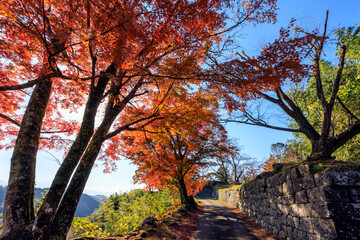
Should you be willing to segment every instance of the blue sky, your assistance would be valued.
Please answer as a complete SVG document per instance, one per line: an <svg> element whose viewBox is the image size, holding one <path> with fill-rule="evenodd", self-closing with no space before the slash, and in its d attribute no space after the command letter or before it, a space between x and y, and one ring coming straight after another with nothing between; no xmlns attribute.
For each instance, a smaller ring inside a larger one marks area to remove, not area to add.
<svg viewBox="0 0 360 240"><path fill-rule="evenodd" d="M286 27L292 17L301 21L304 25L318 27L323 25L326 10L329 9L329 21L328 28L330 31L340 26L351 26L360 21L360 0L345 0L341 1L335 0L279 0L278 22L274 25L266 24L254 26L250 25L246 26L242 31L243 37L239 42L248 55L256 55L259 50L266 43L277 37L280 27ZM226 127L229 133L230 137L238 139L239 146L242 146L242 152L260 161L264 160L269 156L271 143L284 142L293 136L289 133L258 127L249 126L237 124L227 124ZM103 174L101 166L94 168L87 183L85 192L92 194L101 193L110 193L122 191L127 191L140 187L132 184L132 179L135 169L128 161L121 161L117 163L118 167L117 171L110 174ZM39 152L38 157L36 183L38 187L49 187L58 167L58 165L48 153L44 152ZM10 163L11 151L0 151L0 185L6 184L10 167ZM332 61L336 58L331 55L327 55Z"/></svg>

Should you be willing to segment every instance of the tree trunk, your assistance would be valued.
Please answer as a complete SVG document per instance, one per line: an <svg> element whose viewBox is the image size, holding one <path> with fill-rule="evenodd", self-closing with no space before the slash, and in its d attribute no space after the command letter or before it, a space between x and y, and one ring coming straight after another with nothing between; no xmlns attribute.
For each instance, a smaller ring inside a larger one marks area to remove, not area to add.
<svg viewBox="0 0 360 240"><path fill-rule="evenodd" d="M104 137L108 132L111 126L118 114L123 108L114 109L110 107L113 104L108 103L107 110L103 121L93 136L90 143L81 159L79 165L78 165L69 185L59 206L54 219L51 224L50 235L45 236L41 239L52 239L50 240L59 239L65 239L68 231L69 231L77 206L86 184L88 178L90 174L95 161L100 151L102 143L106 140Z"/></svg>
<svg viewBox="0 0 360 240"><path fill-rule="evenodd" d="M46 238L49 234L51 224L55 216L56 210L68 184L71 176L87 146L93 134L96 114L104 92L109 79L106 75L100 78L96 87L92 87L84 112L83 121L79 133L69 151L63 162L58 170L50 188L39 210L34 222L33 228L34 234L39 238ZM105 72L108 73L115 74L116 70L112 63Z"/></svg>
<svg viewBox="0 0 360 240"><path fill-rule="evenodd" d="M135 95L137 90L141 85L143 81L139 81L139 83L135 85L130 93L123 100L120 105L116 105L111 101L109 101L105 111L105 115L103 121L95 133L92 137L91 141L82 157L80 162L63 197L60 204L57 208L57 211L50 227L50 231L47 231L40 239L65 239L66 235L70 228L77 206L86 184L88 178L91 172L94 163L100 151L102 143L105 141L105 136L118 115Z"/></svg>
<svg viewBox="0 0 360 240"><path fill-rule="evenodd" d="M181 202L185 207L186 208L192 208L196 207L197 204L196 203L192 196L189 196L187 191L183 176L178 179L178 185L180 193L181 201Z"/></svg>
<svg viewBox="0 0 360 240"><path fill-rule="evenodd" d="M326 160L334 159L335 158L331 156L332 154L336 149L334 149L334 146L326 141L319 139L321 140L316 141L312 144L312 148L311 155L307 160L309 161Z"/></svg>
<svg viewBox="0 0 360 240"><path fill-rule="evenodd" d="M5 199L3 231L3 239L23 239L28 229L25 228L34 220L34 207L33 203L34 195L35 176L36 156L38 149L41 127L50 95L52 83L50 79L36 85L32 94L25 113L23 117L11 160L11 165L8 186Z"/></svg>
<svg viewBox="0 0 360 240"><path fill-rule="evenodd" d="M70 228L77 206L86 184L88 178L90 174L95 161L99 153L102 144L104 140L103 137L107 132L108 129L103 129L99 128L94 135L86 151L79 164L59 206L54 219L51 226L50 235L50 240L61 239L65 239L67 233ZM46 237L43 239L47 239Z"/></svg>

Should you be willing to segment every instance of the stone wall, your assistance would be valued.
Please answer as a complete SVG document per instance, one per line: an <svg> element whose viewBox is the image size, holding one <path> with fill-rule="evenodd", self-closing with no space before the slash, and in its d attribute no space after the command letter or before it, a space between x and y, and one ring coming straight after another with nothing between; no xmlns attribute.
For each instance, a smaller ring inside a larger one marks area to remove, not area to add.
<svg viewBox="0 0 360 240"><path fill-rule="evenodd" d="M360 171L330 171L311 174L309 170L309 166L305 165L297 168L292 168L290 171L265 179L258 180L251 184L243 185L237 190L224 189L219 191L219 199L241 210L266 229L276 235L281 239L299 239L303 240L308 239L360 239Z"/></svg>

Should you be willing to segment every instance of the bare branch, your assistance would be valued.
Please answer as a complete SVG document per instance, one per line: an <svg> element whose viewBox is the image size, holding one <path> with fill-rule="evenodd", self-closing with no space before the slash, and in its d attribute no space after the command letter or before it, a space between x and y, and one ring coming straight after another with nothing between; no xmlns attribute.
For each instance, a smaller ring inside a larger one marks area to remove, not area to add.
<svg viewBox="0 0 360 240"><path fill-rule="evenodd" d="M290 132L302 132L301 129L296 129L281 127L271 125L260 119L250 118L252 119L248 118L245 120L239 120L223 119L224 122L227 123L233 122L234 123L241 123L249 125L265 127L268 128L278 130Z"/></svg>
<svg viewBox="0 0 360 240"><path fill-rule="evenodd" d="M333 86L330 102L329 103L330 107L330 111L332 110L335 100L336 97L339 90L340 81L342 76L342 72L344 67L345 61L346 47L347 46L343 45L341 47L341 53L339 61L337 73Z"/></svg>
<svg viewBox="0 0 360 240"><path fill-rule="evenodd" d="M0 91L17 90L19 90L32 87L37 84L42 82L48 79L55 77L61 77L61 74L57 72L53 73L52 73L45 75L40 75L38 78L34 79L22 84L16 85L0 86Z"/></svg>
<svg viewBox="0 0 360 240"><path fill-rule="evenodd" d="M158 113L155 113L147 117L136 120L130 123L124 125L118 128L112 132L105 135L104 139L106 140L111 138L115 136L125 130L132 130L136 130L134 129L135 128L131 129L131 125L132 126L140 122L145 121L149 119L155 118L157 116L158 116ZM140 127L143 127L149 124L155 120L156 119L152 119L154 120L150 121ZM160 118L156 118L158 119Z"/></svg>
<svg viewBox="0 0 360 240"><path fill-rule="evenodd" d="M350 117L351 118L355 119L359 121L359 118L356 117L351 110L349 110L340 98L338 95L336 98L341 106L344 110Z"/></svg>
<svg viewBox="0 0 360 240"><path fill-rule="evenodd" d="M14 124L19 127L20 127L21 124L15 120L9 117L4 114L0 113L0 117L3 118L8 121Z"/></svg>

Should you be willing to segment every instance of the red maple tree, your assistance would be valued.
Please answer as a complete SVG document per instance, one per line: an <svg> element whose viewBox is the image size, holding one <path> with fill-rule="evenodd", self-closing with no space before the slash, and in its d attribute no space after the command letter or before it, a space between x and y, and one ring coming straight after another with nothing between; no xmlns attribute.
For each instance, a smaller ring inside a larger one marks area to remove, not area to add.
<svg viewBox="0 0 360 240"><path fill-rule="evenodd" d="M92 167L104 142L131 128L148 124L161 113L161 104L167 96L167 92L175 85L183 85L185 80L190 83L197 81L193 76L199 74L200 65L206 60L206 53L215 41L219 41L225 25L225 11L232 1L220 0L178 1L126 1L108 0L59 1L8 0L0 2L0 54L1 58L0 83L0 140L8 139L0 147L14 149L11 161L11 168L5 203L3 239L48 239L63 238L69 229L78 202ZM66 154L42 205L35 218L33 202L36 156L38 150L44 148L65 150ZM267 21L274 18L275 1L261 1L251 0L244 3L245 11L242 19L257 22ZM73 120L68 120L64 110L71 111L84 108L83 118L80 124ZM101 114L101 123L95 126L95 118ZM73 139L63 139L67 135L75 135Z"/></svg>
<svg viewBox="0 0 360 240"><path fill-rule="evenodd" d="M219 115L217 111L218 104L215 104L216 100L211 94L204 94L201 90L200 92L191 94L183 92L186 96L179 95L171 98L172 102L167 104L168 114L162 118L148 125L141 132L130 132L122 136L122 145L131 146L125 149L124 154L127 158L131 159L134 164L138 166L134 180L139 183L145 183L148 189L161 189L164 187L174 190L172 191L180 196L181 202L187 207L192 207L196 205L191 195L195 195L205 184L205 176L203 171L210 165L214 163L214 159L230 151L230 149L227 145L227 136L224 128L219 122Z"/></svg>

